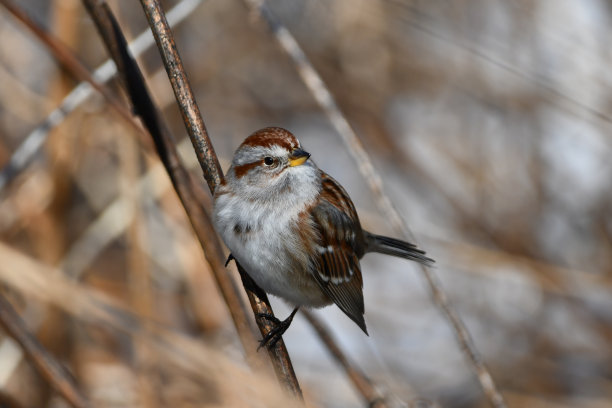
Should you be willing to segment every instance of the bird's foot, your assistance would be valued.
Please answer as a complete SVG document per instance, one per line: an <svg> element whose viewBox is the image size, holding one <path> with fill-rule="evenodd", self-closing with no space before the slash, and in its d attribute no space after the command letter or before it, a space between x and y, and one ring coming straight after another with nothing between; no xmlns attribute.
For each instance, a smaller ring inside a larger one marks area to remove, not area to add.
<svg viewBox="0 0 612 408"><path fill-rule="evenodd" d="M274 316L270 314L264 313L258 313L256 317L265 319L273 323L274 327L263 337L259 344L258 350L266 345L270 349L274 347L279 340L289 327L295 315L299 309L297 306L288 317L284 320L280 320Z"/></svg>
<svg viewBox="0 0 612 408"><path fill-rule="evenodd" d="M231 252L228 256L228 257L225 263L225 267L227 267L229 263L233 260L235 260L235 259L232 253Z"/></svg>

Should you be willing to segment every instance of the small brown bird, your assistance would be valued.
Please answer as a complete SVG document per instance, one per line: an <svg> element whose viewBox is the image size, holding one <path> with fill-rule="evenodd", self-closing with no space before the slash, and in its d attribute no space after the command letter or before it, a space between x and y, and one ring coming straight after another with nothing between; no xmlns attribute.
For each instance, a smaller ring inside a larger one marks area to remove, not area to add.
<svg viewBox="0 0 612 408"><path fill-rule="evenodd" d="M367 334L364 316L363 283L359 261L365 253L375 252L396 256L430 265L432 260L413 244L389 237L373 234L362 229L354 205L343 187L309 160L310 154L303 150L297 138L286 129L271 127L254 132L237 149L224 182L216 189L214 197L214 222L217 230L235 258L246 270L251 278L267 293L281 297L296 307L284 322L276 321L277 327L262 341L262 345L269 341L271 347L288 327L300 306L321 307L334 303Z"/></svg>

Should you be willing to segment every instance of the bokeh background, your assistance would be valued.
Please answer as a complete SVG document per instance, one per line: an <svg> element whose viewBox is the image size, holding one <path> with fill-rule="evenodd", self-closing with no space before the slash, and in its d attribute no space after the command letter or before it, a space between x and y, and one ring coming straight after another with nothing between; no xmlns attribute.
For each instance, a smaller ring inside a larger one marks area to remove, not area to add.
<svg viewBox="0 0 612 408"><path fill-rule="evenodd" d="M297 38L373 158L394 203L413 230L416 241L436 260L436 272L511 407L612 407L612 79L609 68L612 64L612 3L604 0L468 0L446 1L375 0L275 1L266 4ZM134 128L95 94L51 129L39 153L0 190L0 244L130 306L144 323L191 335L243 365L239 342L180 204L151 149ZM270 32L240 0L205 0L175 29L178 47L218 154L225 170L235 148L250 133L266 125L284 126L296 134L319 166L339 180L352 196L366 230L392 234L350 155ZM368 338L334 306L318 311L353 361L371 377L394 406L484 407L488 404L449 327L433 303L418 270L408 262L370 254L362 262ZM43 344L68 366L97 407L244 406L164 363L146 341L78 317L0 282L2 294L8 297ZM0 6L0 166L6 166L22 143L77 84L29 31ZM321 345L304 319L298 316L284 338L310 405L330 407L363 406L363 402ZM67 44L92 70L107 59L106 51L79 0L21 0L18 4ZM27 407L66 406L23 359L14 343L0 332L0 395L10 395ZM194 175L199 171L156 48L151 48L137 59ZM110 1L124 31L131 40L147 27L139 2ZM279 299L271 299L278 315L285 316L291 310ZM164 2L168 10L179 2Z"/></svg>

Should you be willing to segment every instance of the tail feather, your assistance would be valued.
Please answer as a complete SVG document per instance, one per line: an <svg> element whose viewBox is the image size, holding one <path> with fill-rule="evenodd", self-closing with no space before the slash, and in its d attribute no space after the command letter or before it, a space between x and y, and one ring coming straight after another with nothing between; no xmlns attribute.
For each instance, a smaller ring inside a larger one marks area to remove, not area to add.
<svg viewBox="0 0 612 408"><path fill-rule="evenodd" d="M430 266L435 262L432 258L427 257L425 251L418 248L414 244L393 238L374 234L366 232L367 252L376 252L403 258L421 263Z"/></svg>

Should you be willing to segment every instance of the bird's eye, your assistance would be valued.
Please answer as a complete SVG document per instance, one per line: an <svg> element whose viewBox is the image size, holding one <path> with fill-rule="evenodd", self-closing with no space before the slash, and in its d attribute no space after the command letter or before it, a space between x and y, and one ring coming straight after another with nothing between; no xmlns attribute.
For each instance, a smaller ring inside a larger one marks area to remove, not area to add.
<svg viewBox="0 0 612 408"><path fill-rule="evenodd" d="M273 158L268 156L264 158L264 163L266 166L270 166L274 164L274 160Z"/></svg>

